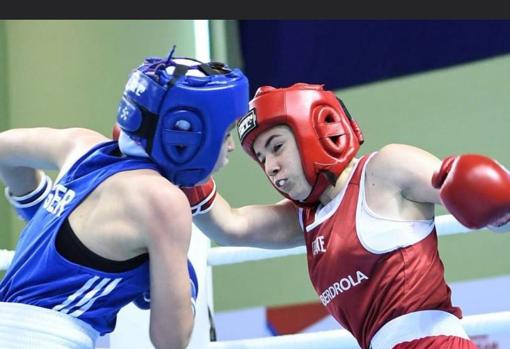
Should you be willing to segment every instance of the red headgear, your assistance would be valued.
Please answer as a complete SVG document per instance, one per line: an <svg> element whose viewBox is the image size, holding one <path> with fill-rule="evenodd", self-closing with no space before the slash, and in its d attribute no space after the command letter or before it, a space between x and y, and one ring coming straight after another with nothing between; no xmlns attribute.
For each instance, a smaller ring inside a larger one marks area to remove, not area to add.
<svg viewBox="0 0 510 349"><path fill-rule="evenodd" d="M276 88L269 86L260 87L250 102L250 111L238 121L237 125L239 137L244 150L258 162L257 158L253 150L253 144L257 136L268 129L278 125L287 125L293 132L298 147L305 176L312 187L310 195L303 201L293 200L297 205L306 206L316 204L320 196L329 185L336 180L354 157L363 141L363 135L358 125L351 117L341 100L336 97L331 91L325 91L322 85L315 85L303 83L298 83L286 88ZM280 191L283 195L292 200L288 195Z"/></svg>

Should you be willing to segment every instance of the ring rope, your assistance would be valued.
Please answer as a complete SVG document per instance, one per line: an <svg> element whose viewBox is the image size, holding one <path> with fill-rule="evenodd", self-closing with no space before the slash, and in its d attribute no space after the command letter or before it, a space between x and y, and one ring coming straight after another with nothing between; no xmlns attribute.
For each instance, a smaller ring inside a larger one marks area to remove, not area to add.
<svg viewBox="0 0 510 349"><path fill-rule="evenodd" d="M244 247L215 247L210 249L207 261L209 266L216 266L239 263L288 256L293 255L304 254L306 250L305 246L296 247L287 249L271 249ZM435 222L438 236L445 236L463 233L471 232L472 230L466 227L459 222L451 215L444 215L435 217Z"/></svg>
<svg viewBox="0 0 510 349"><path fill-rule="evenodd" d="M275 349L307 349L311 348L332 349L348 349L359 348L358 344L352 335L344 329L340 330L334 330L269 337L256 338L243 340L234 340L215 342L210 343L209 349L264 349L268 348ZM460 321L469 336L488 334L507 334L510 327L510 311L499 312L467 316Z"/></svg>

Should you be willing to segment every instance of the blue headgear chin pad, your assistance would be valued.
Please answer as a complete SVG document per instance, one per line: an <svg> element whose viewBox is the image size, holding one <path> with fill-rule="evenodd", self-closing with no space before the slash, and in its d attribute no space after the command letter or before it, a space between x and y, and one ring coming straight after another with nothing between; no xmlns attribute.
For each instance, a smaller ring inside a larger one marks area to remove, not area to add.
<svg viewBox="0 0 510 349"><path fill-rule="evenodd" d="M232 69L225 65L217 62L203 63L190 58L172 58L173 50L167 59L155 57L147 58L142 65L132 72L125 88L117 113L117 122L124 133L141 146L169 180L178 186L192 186L208 177L212 172L218 158L227 132L236 120L248 111L249 95L248 80L239 69Z"/></svg>

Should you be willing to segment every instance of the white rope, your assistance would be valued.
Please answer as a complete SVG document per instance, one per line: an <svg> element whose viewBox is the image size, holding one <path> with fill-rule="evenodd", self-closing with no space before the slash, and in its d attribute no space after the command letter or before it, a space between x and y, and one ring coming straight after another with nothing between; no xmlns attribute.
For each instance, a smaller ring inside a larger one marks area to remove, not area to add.
<svg viewBox="0 0 510 349"><path fill-rule="evenodd" d="M1 249L0 252L0 271L6 270L9 266L14 256L14 251L7 250L3 249Z"/></svg>
<svg viewBox="0 0 510 349"><path fill-rule="evenodd" d="M435 223L438 236L444 236L463 233L468 233L474 230L466 227L459 222L451 215L443 215L435 217Z"/></svg>
<svg viewBox="0 0 510 349"><path fill-rule="evenodd" d="M305 246L301 246L293 248L276 250L272 249L255 248L243 247L215 247L210 250L208 258L208 264L211 266L215 266L253 261L272 258L301 254L306 252ZM435 217L435 221L437 232L439 236L444 236L462 233L473 231L460 223L451 215L443 215Z"/></svg>
<svg viewBox="0 0 510 349"><path fill-rule="evenodd" d="M469 336L488 334L508 334L510 327L510 311L502 311L504 312L499 312L483 314L468 316L461 320L462 324L466 331Z"/></svg>
<svg viewBox="0 0 510 349"><path fill-rule="evenodd" d="M327 331L270 337L256 338L252 339L215 342L211 342L208 349L264 349L268 348L275 349L307 349L311 348L332 349L349 349L360 348L353 336L345 330L332 330ZM461 320L463 326L469 336L488 334L507 334L510 327L510 311L492 313L468 316Z"/></svg>
<svg viewBox="0 0 510 349"><path fill-rule="evenodd" d="M210 343L208 349L265 349L269 348L274 349L308 349L312 348L329 349L348 349L359 348L358 343L350 333L345 330L330 330L317 332L269 337L256 338L243 340L236 340L213 342Z"/></svg>
<svg viewBox="0 0 510 349"><path fill-rule="evenodd" d="M207 261L209 266L215 266L253 261L302 254L306 252L305 245L288 249L270 249L243 247L216 247L210 249ZM435 217L435 219L438 235L443 236L456 234L470 232L471 230L462 225L452 215L443 215ZM0 271L7 269L14 254L14 251L0 250Z"/></svg>
<svg viewBox="0 0 510 349"><path fill-rule="evenodd" d="M210 266L216 266L230 264L274 258L302 254L306 253L306 247L304 246L297 247L286 249L269 249L245 247L215 247L210 249L207 261Z"/></svg>

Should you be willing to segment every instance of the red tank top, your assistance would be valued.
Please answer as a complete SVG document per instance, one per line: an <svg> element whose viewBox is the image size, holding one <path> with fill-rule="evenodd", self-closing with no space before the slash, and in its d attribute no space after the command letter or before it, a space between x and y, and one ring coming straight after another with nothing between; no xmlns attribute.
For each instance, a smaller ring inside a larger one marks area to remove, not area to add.
<svg viewBox="0 0 510 349"><path fill-rule="evenodd" d="M327 218L314 224L317 209L304 209L302 218L306 243L309 274L312 283L322 302L327 308L329 312L342 326L353 334L362 348L368 348L372 337L380 327L393 318L412 312L422 310L443 310L451 313L460 318L461 310L451 304L450 289L444 280L444 268L438 252L436 228L422 240L410 246L379 254L372 253L365 249L359 240L356 228L356 211L360 189L359 184L368 155L360 159L338 206L330 208L335 212L325 212Z"/></svg>

